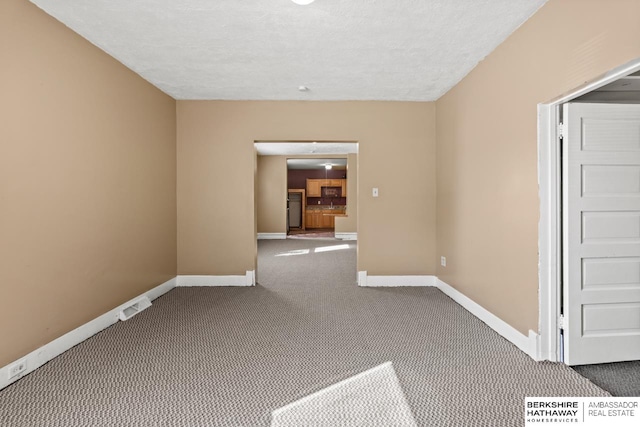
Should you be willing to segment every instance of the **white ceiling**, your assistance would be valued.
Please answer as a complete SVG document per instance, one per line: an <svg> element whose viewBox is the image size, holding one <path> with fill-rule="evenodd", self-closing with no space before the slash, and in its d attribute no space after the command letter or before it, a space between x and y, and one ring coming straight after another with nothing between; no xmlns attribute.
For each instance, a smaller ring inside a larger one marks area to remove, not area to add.
<svg viewBox="0 0 640 427"><path fill-rule="evenodd" d="M258 155L324 155L357 154L358 150L358 144L353 142L255 142L255 147Z"/></svg>
<svg viewBox="0 0 640 427"><path fill-rule="evenodd" d="M333 158L329 159L315 158L306 158L304 159L298 158L294 159L287 159L287 169L302 169L306 170L311 169L320 169L324 170L326 164L331 164L333 169L346 169L347 163L347 158Z"/></svg>
<svg viewBox="0 0 640 427"><path fill-rule="evenodd" d="M640 71L619 79L613 82L599 88L594 91L602 92L636 92L640 91Z"/></svg>
<svg viewBox="0 0 640 427"><path fill-rule="evenodd" d="M636 104L640 103L640 71L614 81L572 100L572 102L587 102L610 103L632 103Z"/></svg>
<svg viewBox="0 0 640 427"><path fill-rule="evenodd" d="M30 0L35 4L108 53L169 95L177 99L257 100L386 100L431 101L437 99L457 83L510 34L544 4L545 0L318 0L307 6L296 5L289 0ZM310 89L305 92L297 90L302 84Z"/></svg>

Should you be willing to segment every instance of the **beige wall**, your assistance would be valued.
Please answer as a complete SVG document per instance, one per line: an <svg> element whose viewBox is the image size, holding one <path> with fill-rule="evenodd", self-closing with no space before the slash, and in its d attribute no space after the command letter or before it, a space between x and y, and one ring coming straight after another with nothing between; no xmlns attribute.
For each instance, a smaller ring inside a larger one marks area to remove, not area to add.
<svg viewBox="0 0 640 427"><path fill-rule="evenodd" d="M149 289L174 277L176 272L175 102L103 52L27 1L3 0L0 4L0 89L0 206L0 367L7 364Z"/></svg>
<svg viewBox="0 0 640 427"><path fill-rule="evenodd" d="M285 156L258 156L257 160L258 164L257 169L257 221L259 233L286 233L286 220L287 178L287 165Z"/></svg>
<svg viewBox="0 0 640 427"><path fill-rule="evenodd" d="M358 269L376 275L435 274L435 105L431 103L389 102L282 102L224 101L177 101L178 136L178 274L241 274L256 267L254 191L254 141L285 140L346 140L359 142L358 169ZM371 187L380 187L380 197L374 199L371 195Z"/></svg>
<svg viewBox="0 0 640 427"><path fill-rule="evenodd" d="M600 0L551 0L481 63L461 82L437 102L437 254L447 256L447 268L437 267L439 277L522 332L537 330L538 314L538 232L539 207L537 179L537 104L551 99L613 68L640 56L640 2L633 0L605 2Z"/></svg>

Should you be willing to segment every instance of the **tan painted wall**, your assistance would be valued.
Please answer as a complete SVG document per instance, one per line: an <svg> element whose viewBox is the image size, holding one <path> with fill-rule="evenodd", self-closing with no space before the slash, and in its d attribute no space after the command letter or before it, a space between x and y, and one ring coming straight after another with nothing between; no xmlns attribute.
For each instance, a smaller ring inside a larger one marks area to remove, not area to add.
<svg viewBox="0 0 640 427"><path fill-rule="evenodd" d="M357 154L347 154L347 205L346 209L347 215L346 217L336 217L335 222L335 231L341 233L353 233L357 232L357 193Z"/></svg>
<svg viewBox="0 0 640 427"><path fill-rule="evenodd" d="M229 101L177 101L178 136L178 274L241 274L256 267L256 255L254 193L254 140L346 140L359 142L358 168L358 269L376 275L435 274L435 103L385 102L275 102ZM371 189L374 185L380 188L380 198L371 198Z"/></svg>
<svg viewBox="0 0 640 427"><path fill-rule="evenodd" d="M0 4L0 123L0 367L5 365L174 276L176 272L175 102L103 52L27 1L3 0Z"/></svg>
<svg viewBox="0 0 640 427"><path fill-rule="evenodd" d="M257 183L257 198L258 202L257 213L258 233L286 233L287 166L286 160L286 156L258 156Z"/></svg>
<svg viewBox="0 0 640 427"><path fill-rule="evenodd" d="M437 267L439 277L522 332L537 330L538 314L537 292L538 288L538 233L539 207L537 177L537 104L548 101L613 68L640 56L640 2L633 0L606 2L599 0L551 0L481 63L461 82L437 102L437 226L438 256L447 256L447 268Z"/></svg>

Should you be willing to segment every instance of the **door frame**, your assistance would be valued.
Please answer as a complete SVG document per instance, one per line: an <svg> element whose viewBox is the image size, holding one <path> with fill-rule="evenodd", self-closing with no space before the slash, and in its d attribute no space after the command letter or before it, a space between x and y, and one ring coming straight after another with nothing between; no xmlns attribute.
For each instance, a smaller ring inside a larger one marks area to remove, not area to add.
<svg viewBox="0 0 640 427"><path fill-rule="evenodd" d="M562 273L562 240L561 159L558 132L558 127L561 105L583 95L635 72L640 71L640 57L616 68L573 90L545 103L538 104L538 174L540 213L538 232L539 266L539 331L536 360L562 361L562 348L560 333L561 325L560 312Z"/></svg>

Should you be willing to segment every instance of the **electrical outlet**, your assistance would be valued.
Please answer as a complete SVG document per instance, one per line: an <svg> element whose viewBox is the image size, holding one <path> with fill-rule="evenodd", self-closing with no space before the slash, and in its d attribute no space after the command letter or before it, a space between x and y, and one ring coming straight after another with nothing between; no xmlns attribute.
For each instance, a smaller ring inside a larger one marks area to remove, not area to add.
<svg viewBox="0 0 640 427"><path fill-rule="evenodd" d="M27 369L27 359L23 359L9 367L8 372L8 378L11 379L24 373Z"/></svg>
<svg viewBox="0 0 640 427"><path fill-rule="evenodd" d="M441 266L446 267L446 257L442 256L441 257Z"/></svg>

